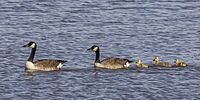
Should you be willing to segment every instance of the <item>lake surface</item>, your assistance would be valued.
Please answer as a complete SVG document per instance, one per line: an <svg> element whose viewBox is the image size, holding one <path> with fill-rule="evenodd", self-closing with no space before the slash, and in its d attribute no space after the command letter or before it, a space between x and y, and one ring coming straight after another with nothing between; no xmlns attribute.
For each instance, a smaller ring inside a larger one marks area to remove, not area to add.
<svg viewBox="0 0 200 100"><path fill-rule="evenodd" d="M36 99L47 100L63 100L74 99L87 100L100 99L149 100L199 100L200 98L200 0L1 0L0 3L0 90L0 100L32 100ZM100 46L101 52L101 59L111 56L132 59L130 60L142 59L144 63L151 64L155 55L158 55L162 61L167 61L173 64L173 59L178 58L188 63L190 67L184 68L158 68L136 69L133 62L130 69L118 70L97 70L96 75L93 66L95 57L94 53L85 51L94 44ZM38 43L38 48L36 53L35 60L47 58L52 59L60 59L67 60L61 71L53 72L37 72L29 75L24 71L25 63L29 55L31 50L27 48L21 48L30 41L34 41Z"/></svg>

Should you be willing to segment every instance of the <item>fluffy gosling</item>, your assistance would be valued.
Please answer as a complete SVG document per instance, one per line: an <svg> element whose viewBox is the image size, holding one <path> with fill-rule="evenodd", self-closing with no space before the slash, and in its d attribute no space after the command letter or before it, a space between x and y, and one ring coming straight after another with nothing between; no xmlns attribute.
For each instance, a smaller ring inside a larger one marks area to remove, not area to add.
<svg viewBox="0 0 200 100"><path fill-rule="evenodd" d="M163 67L172 67L172 65L170 63L166 62L159 62L159 57L157 56L156 55L153 61L154 61L154 66Z"/></svg>
<svg viewBox="0 0 200 100"><path fill-rule="evenodd" d="M136 62L136 67L139 68L148 68L148 65L147 64L143 64L141 60L139 58Z"/></svg>
<svg viewBox="0 0 200 100"><path fill-rule="evenodd" d="M176 59L174 60L175 66L176 67L184 67L188 66L186 63L178 59Z"/></svg>

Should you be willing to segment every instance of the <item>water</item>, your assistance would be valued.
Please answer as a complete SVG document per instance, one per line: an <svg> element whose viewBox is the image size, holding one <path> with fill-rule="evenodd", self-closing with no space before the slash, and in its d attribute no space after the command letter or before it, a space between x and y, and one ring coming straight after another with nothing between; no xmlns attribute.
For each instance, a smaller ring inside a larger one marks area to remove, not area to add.
<svg viewBox="0 0 200 100"><path fill-rule="evenodd" d="M160 100L173 99L196 100L200 99L200 51L200 1L196 0L106 0L19 0L1 0L0 3L0 68L0 98L3 100L27 100L36 99L47 100L60 99L111 99ZM172 59L178 58L188 63L190 66L186 68L162 68L164 69L150 68L141 70L134 67L134 62L129 70L98 70L95 76L93 66L94 58L94 54L85 50L94 44L100 46L102 59L109 56L125 57L134 60L140 58L145 63L152 64L152 60L155 55L159 55L161 60L173 63ZM39 72L28 75L24 70L24 64L30 53L30 49L21 47L29 42L33 41L38 42L38 48L36 54L35 60L44 58L57 59L63 59L68 61L64 66L62 71L54 72Z"/></svg>

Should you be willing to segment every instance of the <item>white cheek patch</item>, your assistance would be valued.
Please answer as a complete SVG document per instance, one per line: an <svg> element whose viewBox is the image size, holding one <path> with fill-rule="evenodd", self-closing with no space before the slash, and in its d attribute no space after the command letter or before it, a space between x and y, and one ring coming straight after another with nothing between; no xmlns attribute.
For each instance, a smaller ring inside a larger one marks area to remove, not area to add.
<svg viewBox="0 0 200 100"><path fill-rule="evenodd" d="M62 63L58 63L60 64L56 67L59 69L61 69L63 65Z"/></svg>
<svg viewBox="0 0 200 100"><path fill-rule="evenodd" d="M35 48L35 45L37 44L34 43L29 47L34 48Z"/></svg>
<svg viewBox="0 0 200 100"><path fill-rule="evenodd" d="M124 66L125 67L129 67L130 65L129 61L128 63L127 61Z"/></svg>
<svg viewBox="0 0 200 100"><path fill-rule="evenodd" d="M96 47L92 50L95 51L99 50L98 49L98 47Z"/></svg>

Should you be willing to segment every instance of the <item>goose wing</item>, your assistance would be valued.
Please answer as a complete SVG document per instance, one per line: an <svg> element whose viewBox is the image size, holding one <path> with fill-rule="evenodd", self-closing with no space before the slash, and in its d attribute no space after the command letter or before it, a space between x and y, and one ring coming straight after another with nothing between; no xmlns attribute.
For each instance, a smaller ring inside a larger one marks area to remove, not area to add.
<svg viewBox="0 0 200 100"><path fill-rule="evenodd" d="M133 62L127 59L119 58L118 58L111 57L107 58L101 61L101 64L111 69L116 69L120 68L129 67L126 65L130 63Z"/></svg>
<svg viewBox="0 0 200 100"><path fill-rule="evenodd" d="M45 71L54 70L59 70L62 66L64 62L65 62L67 61L59 60L45 59L41 60L39 60L34 62L35 67L40 70L47 70Z"/></svg>

